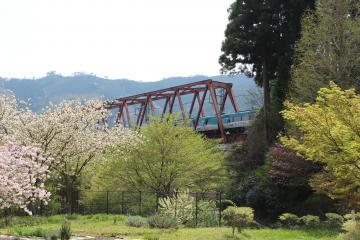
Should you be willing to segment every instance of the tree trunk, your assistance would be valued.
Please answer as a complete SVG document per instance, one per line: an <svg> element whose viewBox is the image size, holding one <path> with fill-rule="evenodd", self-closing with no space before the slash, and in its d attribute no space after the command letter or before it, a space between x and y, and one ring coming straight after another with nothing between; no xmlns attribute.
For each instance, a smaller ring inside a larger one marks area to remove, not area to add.
<svg viewBox="0 0 360 240"><path fill-rule="evenodd" d="M267 62L265 57L264 56L263 63L262 81L263 87L263 98L264 96L263 102L264 100L263 104L264 122L263 121L264 127L264 140L265 146L267 149L269 142L269 119L270 99L270 91L269 80L267 76Z"/></svg>

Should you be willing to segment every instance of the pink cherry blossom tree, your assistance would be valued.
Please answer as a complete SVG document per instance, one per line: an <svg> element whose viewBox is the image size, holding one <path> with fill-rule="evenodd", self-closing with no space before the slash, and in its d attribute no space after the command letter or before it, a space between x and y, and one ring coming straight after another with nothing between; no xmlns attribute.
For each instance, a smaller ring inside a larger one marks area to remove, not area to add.
<svg viewBox="0 0 360 240"><path fill-rule="evenodd" d="M42 153L41 149L31 146L20 146L16 144L7 136L4 140L4 145L0 147L0 209L11 208L9 207L16 206L21 208L30 215L32 214L28 207L30 203L37 201L42 201L46 205L51 194L45 190L44 183L47 178L49 173L47 165L41 163L46 163L47 159Z"/></svg>
<svg viewBox="0 0 360 240"><path fill-rule="evenodd" d="M45 155L51 157L46 164L51 172L50 180L62 198L64 207L71 211L72 206L76 205L77 199L77 195L80 184L80 178L85 169L90 167L95 168L101 167L101 164L106 161L106 154L117 153L125 150L140 141L139 135L134 131L120 127L109 128L106 126L97 124L108 117L109 112L105 109L102 100L96 100L84 101L79 99L73 100L65 100L58 104L54 105L51 104L40 112L36 113L29 110L25 104L19 104L14 96L9 95L0 95L0 139L5 136L12 136L15 142L22 146L35 146L41 149ZM38 160L37 163L44 164L43 160Z"/></svg>

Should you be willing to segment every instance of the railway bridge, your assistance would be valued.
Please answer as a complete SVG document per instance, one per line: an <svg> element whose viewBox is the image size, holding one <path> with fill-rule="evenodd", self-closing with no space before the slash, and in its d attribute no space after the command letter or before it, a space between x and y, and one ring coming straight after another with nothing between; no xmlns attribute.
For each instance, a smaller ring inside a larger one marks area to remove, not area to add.
<svg viewBox="0 0 360 240"><path fill-rule="evenodd" d="M148 121L149 115L153 114L162 115L169 113L180 112L183 119L187 118L190 119L190 123L193 128L209 137L214 138L221 137L225 143L242 141L246 135L247 128L250 126L255 116L255 111L240 111L234 97L232 87L232 83L225 83L209 79L201 81L171 87L120 98L105 102L105 108L111 111L116 111L114 122L115 125L123 124L123 127L136 128L141 126ZM185 98L190 100L189 104L184 103ZM207 102L207 95L209 100Z"/></svg>

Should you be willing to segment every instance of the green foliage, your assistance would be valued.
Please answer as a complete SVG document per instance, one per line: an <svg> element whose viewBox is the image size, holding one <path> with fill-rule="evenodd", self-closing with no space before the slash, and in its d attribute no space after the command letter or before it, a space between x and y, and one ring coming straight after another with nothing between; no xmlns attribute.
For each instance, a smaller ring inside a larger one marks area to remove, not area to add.
<svg viewBox="0 0 360 240"><path fill-rule="evenodd" d="M198 226L205 227L217 226L219 222L219 215L218 211L219 211L216 206L216 202L212 200L207 200L209 201L203 200L205 201L200 201L198 205Z"/></svg>
<svg viewBox="0 0 360 240"><path fill-rule="evenodd" d="M150 228L158 228L162 229L177 228L178 224L176 218L170 215L158 214L151 216L148 219L148 224Z"/></svg>
<svg viewBox="0 0 360 240"><path fill-rule="evenodd" d="M47 231L46 231L42 228L38 227L30 230L25 230L25 232L22 228L16 227L9 231L10 234L20 236L24 236L41 237L46 237L48 235Z"/></svg>
<svg viewBox="0 0 360 240"><path fill-rule="evenodd" d="M227 207L223 212L223 218L227 226L232 227L233 231L233 236L236 228L240 233L246 226L249 226L254 220L254 211L252 208L246 207Z"/></svg>
<svg viewBox="0 0 360 240"><path fill-rule="evenodd" d="M318 216L310 215L305 215L300 218L301 223L306 227L309 228L315 228L319 226L320 222L320 220Z"/></svg>
<svg viewBox="0 0 360 240"><path fill-rule="evenodd" d="M71 236L71 229L70 222L66 221L64 221L59 231L60 235L60 239L63 240L69 240Z"/></svg>
<svg viewBox="0 0 360 240"><path fill-rule="evenodd" d="M92 182L91 187L95 190L104 190L111 189L114 185L121 186L123 190L134 190L149 191L157 193L158 197L171 196L171 193L188 188L196 190L205 189L215 189L226 186L227 179L223 161L225 153L217 147L217 143L207 139L189 127L182 127L175 124L178 121L174 115L169 115L162 118L152 118L149 124L145 125L141 128L140 132L144 141L120 156L115 153L109 155L109 158L99 170Z"/></svg>
<svg viewBox="0 0 360 240"><path fill-rule="evenodd" d="M313 7L314 1L305 0L293 2L294 1L284 1L281 5L276 1L272 0L264 2L246 0L244 1L236 1L230 6L229 13L229 21L225 33L225 40L222 45L222 50L223 54L220 57L219 61L222 66L222 70L226 72L243 72L251 76L256 76L256 81L261 83L263 59L268 60L268 72L271 77L276 75L281 77L284 82L283 75L289 75L289 69L291 65L289 61L293 51L294 45L299 36L301 16L306 9ZM281 81L281 85L287 85ZM273 16L279 16L275 19Z"/></svg>
<svg viewBox="0 0 360 240"><path fill-rule="evenodd" d="M57 240L58 238L59 237L55 234L51 235L50 235L49 239L52 240Z"/></svg>
<svg viewBox="0 0 360 240"><path fill-rule="evenodd" d="M360 149L360 96L355 93L354 89L342 91L336 84L331 83L329 88L322 88L319 92L315 103L311 104L299 105L287 103L287 109L283 111L284 118L293 124L298 129L298 133L289 132L287 137L282 137L281 141L285 146L294 150L308 159L314 161L324 163L324 171L316 174L311 183L312 187L318 191L327 195L332 198L340 199L350 207L355 209L360 206L360 159L359 155Z"/></svg>
<svg viewBox="0 0 360 240"><path fill-rule="evenodd" d="M117 225L113 225L113 218L118 217L125 220L127 216L121 215L113 215L109 214L108 220L100 221L95 219L97 215L81 215L75 220L71 220L71 228L74 236L95 236L100 239L107 238L116 238L116 236L125 236L132 239L141 239L147 237L157 237L162 240L197 240L201 239L212 240L217 240L224 239L224 234L232 235L229 228L221 228L217 227L209 228L193 228L181 227L175 230L171 229L167 230L143 227L141 228L135 228L126 226L124 221L119 221ZM339 228L332 228L324 226L319 228L311 229L276 229L268 228L256 229L248 228L240 234L234 234L241 239L274 240L304 239L309 240L335 240L339 232ZM41 217L42 222L35 226L27 226L17 227L17 232L14 231L15 228L0 228L1 234L10 234L18 236L32 236L36 229L40 228L49 236L58 234L57 226L60 226L64 218L64 214L48 217Z"/></svg>
<svg viewBox="0 0 360 240"><path fill-rule="evenodd" d="M146 221L141 217L139 216L128 216L127 221L126 219L126 224L127 226L136 227L141 227L146 225Z"/></svg>
<svg viewBox="0 0 360 240"><path fill-rule="evenodd" d="M297 215L289 213L285 213L279 216L280 223L285 227L290 228L297 226L300 222L300 218Z"/></svg>
<svg viewBox="0 0 360 240"><path fill-rule="evenodd" d="M344 220L344 219L341 215L334 213L327 213L325 214L326 218L326 223L331 226L334 227L339 227L343 224Z"/></svg>
<svg viewBox="0 0 360 240"><path fill-rule="evenodd" d="M360 221L354 221L350 220L343 223L343 230L347 232L339 235L339 240L360 240Z"/></svg>
<svg viewBox="0 0 360 240"><path fill-rule="evenodd" d="M352 220L354 216L356 221L360 221L360 212L358 212L353 214L352 213L344 215L344 219L347 220Z"/></svg>
<svg viewBox="0 0 360 240"><path fill-rule="evenodd" d="M358 49L360 42L360 16L354 13L359 11L359 4L353 4L357 1L347 0L328 0L318 2L315 12L308 12L304 17L302 21L302 27L301 38L297 45L295 57L296 61L293 69L291 94L293 99L302 102L312 102L316 100L317 91L321 88L327 86L330 81L333 81L341 87L346 88L354 87L360 91L360 58L358 54L354 54Z"/></svg>
<svg viewBox="0 0 360 240"><path fill-rule="evenodd" d="M144 238L144 240L159 240L160 238L158 236L152 235L145 235Z"/></svg>
<svg viewBox="0 0 360 240"><path fill-rule="evenodd" d="M263 150L265 150L267 142L273 140L277 134L283 127L283 122L279 113L282 108L282 103L287 94L290 80L290 71L293 59L294 46L299 37L301 15L308 9L313 8L314 0L283 1L281 4L276 0L260 1L246 0L244 1L236 1L229 7L229 21L225 33L225 39L222 44L222 54L218 60L222 67L222 72L229 73L244 73L248 76L254 77L256 83L263 86L264 110L264 122L259 130L263 131L263 136L266 143ZM250 144L257 144L257 142L251 140Z"/></svg>
<svg viewBox="0 0 360 240"><path fill-rule="evenodd" d="M6 217L1 217L0 220L0 228L4 228L10 226L11 226L13 221L12 222L12 217L10 216L4 216Z"/></svg>

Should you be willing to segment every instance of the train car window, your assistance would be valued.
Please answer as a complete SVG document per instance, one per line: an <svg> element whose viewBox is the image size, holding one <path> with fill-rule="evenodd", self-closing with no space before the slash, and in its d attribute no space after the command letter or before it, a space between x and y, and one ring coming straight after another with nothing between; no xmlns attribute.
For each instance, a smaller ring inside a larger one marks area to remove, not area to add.
<svg viewBox="0 0 360 240"><path fill-rule="evenodd" d="M234 118L234 120L235 122L242 121L242 116L238 116Z"/></svg>

